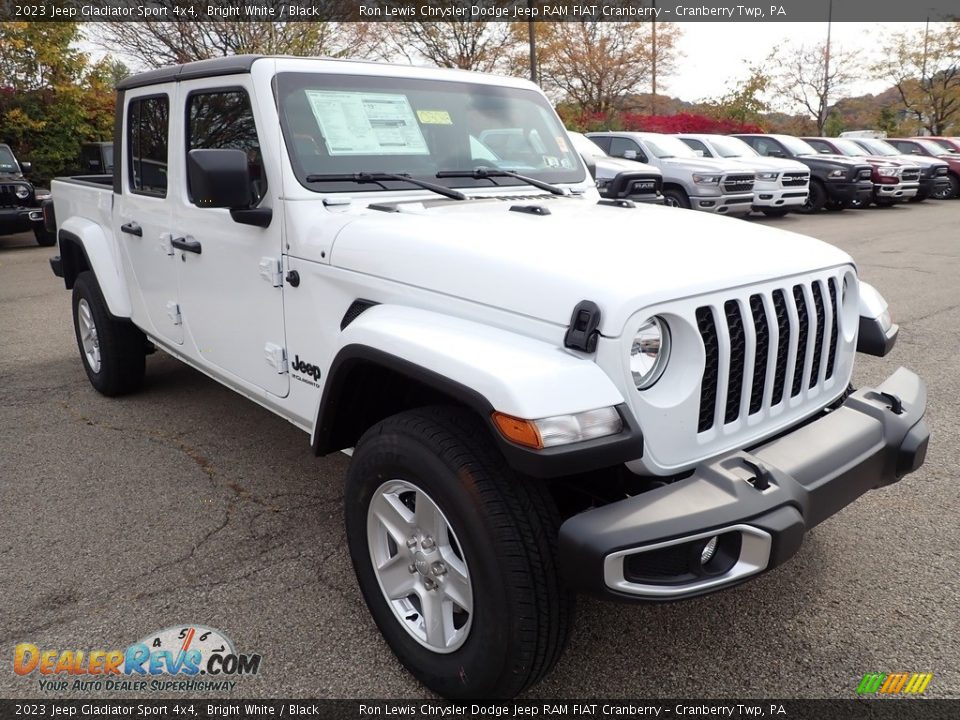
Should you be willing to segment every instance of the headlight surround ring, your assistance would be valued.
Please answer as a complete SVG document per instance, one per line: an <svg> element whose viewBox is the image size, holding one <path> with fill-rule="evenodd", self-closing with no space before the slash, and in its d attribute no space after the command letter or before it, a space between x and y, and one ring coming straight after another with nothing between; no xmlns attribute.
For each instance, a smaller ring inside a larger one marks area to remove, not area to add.
<svg viewBox="0 0 960 720"><path fill-rule="evenodd" d="M17 185L14 191L15 196L20 200L24 200L28 198L30 194L30 188L24 185Z"/></svg>

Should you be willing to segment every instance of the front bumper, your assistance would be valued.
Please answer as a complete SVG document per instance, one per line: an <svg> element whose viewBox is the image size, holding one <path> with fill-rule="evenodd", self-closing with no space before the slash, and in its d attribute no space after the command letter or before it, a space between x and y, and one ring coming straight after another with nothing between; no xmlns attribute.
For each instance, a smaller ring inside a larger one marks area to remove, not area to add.
<svg viewBox="0 0 960 720"><path fill-rule="evenodd" d="M780 187L779 183L771 184L767 187L758 182L754 188L753 208L758 210L767 209L788 209L802 207L808 198L808 186Z"/></svg>
<svg viewBox="0 0 960 720"><path fill-rule="evenodd" d="M754 192L747 193L725 194L698 196L690 195L690 201L692 209L720 214L734 215L747 214L751 211L754 197Z"/></svg>
<svg viewBox="0 0 960 720"><path fill-rule="evenodd" d="M573 516L560 527L559 551L568 584L576 590L613 598L652 601L684 599L733 586L785 562L799 550L805 532L831 516L869 490L893 483L919 468L925 458L929 432L923 417L926 405L926 386L914 373L902 367L876 388L856 390L837 408L757 448L734 452L698 466L691 476L656 489ZM717 535L714 557L702 565L705 545Z"/></svg>
<svg viewBox="0 0 960 720"><path fill-rule="evenodd" d="M862 203L869 203L873 197L873 183L869 180L855 182L845 181L839 182L829 181L824 184L826 191L829 200L846 204L849 204L859 200Z"/></svg>
<svg viewBox="0 0 960 720"><path fill-rule="evenodd" d="M22 207L10 207L8 208L0 208L0 234L6 234L26 231L31 229L35 223L32 219L30 214L37 209Z"/></svg>
<svg viewBox="0 0 960 720"><path fill-rule="evenodd" d="M902 182L895 184L890 184L876 183L874 186L874 200L895 200L904 201L916 196L920 186L918 181L911 182Z"/></svg>

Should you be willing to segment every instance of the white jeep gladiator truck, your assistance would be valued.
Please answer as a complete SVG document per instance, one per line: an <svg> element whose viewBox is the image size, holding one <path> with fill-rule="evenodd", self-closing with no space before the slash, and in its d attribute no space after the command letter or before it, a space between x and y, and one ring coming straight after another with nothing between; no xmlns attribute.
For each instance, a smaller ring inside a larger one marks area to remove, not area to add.
<svg viewBox="0 0 960 720"><path fill-rule="evenodd" d="M850 256L816 239L712 216L600 197L550 103L537 87L523 80L462 72L332 60L235 56L162 69L124 79L118 87L113 175L55 180L53 214L60 252L50 263L72 294L73 318L82 366L95 389L110 397L133 391L145 380L145 356L156 347L309 432L314 453L352 452L344 493L346 537L360 588L379 630L403 664L426 686L445 697L513 696L545 675L555 663L568 636L577 592L635 601L681 600L733 586L788 561L809 530L871 489L893 483L922 465L927 444L925 383L902 367L874 388L850 388L855 352L885 355L898 335L881 296L861 280ZM479 138L512 134L529 140L498 149L496 165Z"/></svg>

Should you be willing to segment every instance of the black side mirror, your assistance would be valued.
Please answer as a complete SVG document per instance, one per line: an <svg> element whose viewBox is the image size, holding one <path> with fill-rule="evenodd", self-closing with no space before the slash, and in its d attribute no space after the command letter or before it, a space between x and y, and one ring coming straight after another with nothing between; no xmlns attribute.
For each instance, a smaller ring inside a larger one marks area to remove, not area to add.
<svg viewBox="0 0 960 720"><path fill-rule="evenodd" d="M246 152L238 149L196 149L189 152L187 157L189 190L194 204L202 208L228 208L235 222L267 228L272 218L272 210L268 208L251 208L251 182Z"/></svg>
<svg viewBox="0 0 960 720"><path fill-rule="evenodd" d="M24 176L29 176L32 172L32 162L19 162L21 171Z"/></svg>
<svg viewBox="0 0 960 720"><path fill-rule="evenodd" d="M632 195L656 193L660 188L661 182L647 173L636 171L624 171L617 174L607 187L605 193L606 197L614 199L623 199Z"/></svg>

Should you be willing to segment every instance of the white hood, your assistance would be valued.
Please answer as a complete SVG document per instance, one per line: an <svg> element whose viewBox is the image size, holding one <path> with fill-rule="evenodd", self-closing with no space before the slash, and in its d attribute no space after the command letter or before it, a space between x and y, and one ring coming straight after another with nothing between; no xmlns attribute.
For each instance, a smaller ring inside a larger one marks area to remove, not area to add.
<svg viewBox="0 0 960 720"><path fill-rule="evenodd" d="M808 166L793 160L760 156L745 156L726 158L724 160L737 162L744 167L759 171L798 172L809 173Z"/></svg>
<svg viewBox="0 0 960 720"><path fill-rule="evenodd" d="M355 220L347 220L333 242L330 261L334 266L527 315L565 327L577 302L587 299L596 302L602 311L601 333L618 337L630 315L644 307L665 301L851 263L849 256L830 245L808 237L731 218L668 207L642 206L630 209L599 205L591 200L548 196L541 200L499 199L436 203L431 208L416 204L410 211L390 212L357 208ZM549 209L549 216L510 211L513 206L533 204Z"/></svg>

